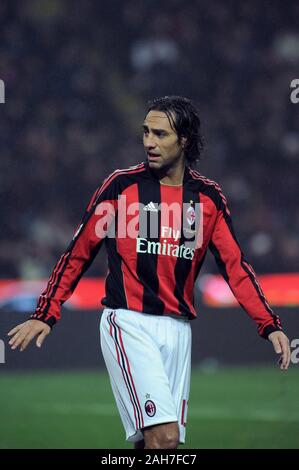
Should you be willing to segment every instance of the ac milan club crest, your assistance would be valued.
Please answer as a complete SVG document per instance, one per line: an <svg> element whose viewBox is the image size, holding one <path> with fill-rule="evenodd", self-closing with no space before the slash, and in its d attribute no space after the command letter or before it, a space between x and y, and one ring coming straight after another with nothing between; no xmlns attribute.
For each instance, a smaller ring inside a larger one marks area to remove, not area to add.
<svg viewBox="0 0 299 470"><path fill-rule="evenodd" d="M145 404L145 410L147 414L149 417L153 417L155 415L156 411L156 407L153 401L149 400L147 400Z"/></svg>
<svg viewBox="0 0 299 470"><path fill-rule="evenodd" d="M191 226L195 223L195 220L196 216L194 208L191 205L187 210L187 211L186 215L188 224Z"/></svg>

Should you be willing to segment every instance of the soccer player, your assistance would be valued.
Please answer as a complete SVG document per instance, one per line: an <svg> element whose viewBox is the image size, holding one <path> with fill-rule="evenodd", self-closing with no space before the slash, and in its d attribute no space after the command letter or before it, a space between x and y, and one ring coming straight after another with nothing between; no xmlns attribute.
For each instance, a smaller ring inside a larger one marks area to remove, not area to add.
<svg viewBox="0 0 299 470"><path fill-rule="evenodd" d="M279 318L272 311L263 293L252 268L243 255L234 232L227 201L219 185L192 169L202 149L199 116L191 101L185 98L172 96L156 99L150 103L143 124L143 143L147 161L129 169L115 170L95 192L71 243L54 268L45 291L41 294L36 310L28 320L9 331L11 348L24 350L32 339L37 337L36 343L39 348L60 316L61 305L70 297L81 277L90 265L104 242L108 253L109 270L106 281L106 292L102 303L105 307L101 319L100 330L102 350L119 412L129 441L134 442L136 448L153 448L173 449L184 443L190 380L191 329L189 321L196 317L193 301L193 288L208 249L213 253L219 268L237 300L256 324L260 335L271 342L276 353L280 355L280 368L286 371L290 362L289 340L283 332Z"/></svg>

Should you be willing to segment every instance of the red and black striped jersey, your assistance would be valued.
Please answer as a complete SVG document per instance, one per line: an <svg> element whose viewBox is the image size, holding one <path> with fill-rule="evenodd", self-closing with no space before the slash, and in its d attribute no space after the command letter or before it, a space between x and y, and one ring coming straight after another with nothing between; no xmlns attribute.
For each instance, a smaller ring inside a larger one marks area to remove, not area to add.
<svg viewBox="0 0 299 470"><path fill-rule="evenodd" d="M196 317L194 305L194 285L208 250L212 251L221 272L239 303L256 323L261 336L266 337L272 332L281 329L280 319L273 312L267 302L252 268L243 255L233 229L232 222L226 199L219 185L203 176L196 171L186 167L182 186L162 185L145 162L137 166L113 172L96 191L88 205L82 220L69 246L54 268L46 288L40 296L36 310L31 318L42 320L52 327L60 317L61 305L71 296L81 277L92 263L100 248L105 243L108 256L108 274L106 280L106 292L102 304L112 308L120 308L158 315L175 315L192 319Z"/></svg>

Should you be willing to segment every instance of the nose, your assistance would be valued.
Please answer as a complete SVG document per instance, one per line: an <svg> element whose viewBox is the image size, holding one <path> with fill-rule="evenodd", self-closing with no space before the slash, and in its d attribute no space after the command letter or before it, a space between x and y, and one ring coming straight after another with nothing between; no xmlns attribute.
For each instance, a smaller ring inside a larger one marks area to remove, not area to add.
<svg viewBox="0 0 299 470"><path fill-rule="evenodd" d="M144 147L148 150L152 149L156 147L156 143L152 134L147 134L149 135L144 135Z"/></svg>

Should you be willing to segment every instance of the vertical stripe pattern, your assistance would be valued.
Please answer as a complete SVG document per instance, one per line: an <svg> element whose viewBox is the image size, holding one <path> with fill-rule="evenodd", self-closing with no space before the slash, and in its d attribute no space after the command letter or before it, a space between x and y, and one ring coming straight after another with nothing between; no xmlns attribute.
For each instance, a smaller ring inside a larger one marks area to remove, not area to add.
<svg viewBox="0 0 299 470"><path fill-rule="evenodd" d="M110 332L115 344L117 359L119 366L121 370L126 387L128 391L134 412L135 421L136 429L140 429L144 427L144 423L142 411L132 375L128 358L125 349L122 337L121 329L117 324L116 317L116 313L113 311L107 318L110 328Z"/></svg>

